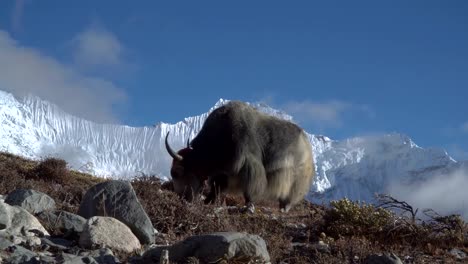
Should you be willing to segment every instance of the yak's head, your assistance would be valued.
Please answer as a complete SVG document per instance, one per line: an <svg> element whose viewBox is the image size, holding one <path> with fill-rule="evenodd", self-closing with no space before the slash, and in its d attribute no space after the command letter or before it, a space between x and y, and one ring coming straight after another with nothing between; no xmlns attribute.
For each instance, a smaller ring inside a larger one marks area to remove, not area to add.
<svg viewBox="0 0 468 264"><path fill-rule="evenodd" d="M189 146L189 142L187 142L187 147L180 150L176 152L169 146L168 140L169 132L168 132L165 139L165 143L166 149L170 155L173 159L171 170L171 174L173 182L174 191L181 197L189 201L191 201L201 193L203 186L204 182L203 175L200 169L197 165L197 163L192 154L193 149Z"/></svg>

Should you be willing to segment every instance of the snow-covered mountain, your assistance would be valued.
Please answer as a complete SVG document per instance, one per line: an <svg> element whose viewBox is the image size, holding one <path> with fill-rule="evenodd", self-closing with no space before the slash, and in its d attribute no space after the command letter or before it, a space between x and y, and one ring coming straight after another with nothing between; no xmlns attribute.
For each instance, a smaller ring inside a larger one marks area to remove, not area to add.
<svg viewBox="0 0 468 264"><path fill-rule="evenodd" d="M136 176L140 173L155 174L167 179L169 175L170 159L164 147L164 135L171 130L171 143L174 148L182 147L188 138L193 138L200 129L205 119L212 110L228 101L221 99L206 113L197 116L189 117L175 124L159 123L153 126L143 127L133 127L109 124L98 124L67 114L56 106L33 96L18 98L0 90L0 150L35 159L39 159L48 156L57 156L66 160L72 168L92 173L99 176L106 176L123 178ZM466 165L455 161L442 149L424 149L416 145L409 137L399 134L391 134L380 136L351 138L343 141L332 140L325 136L308 134L313 148L317 174L309 195L309 200L324 201L345 197L352 199L371 200L375 192L384 192L391 191L392 186L409 185L430 180L436 177L440 177ZM252 104L262 111L292 121L292 116L263 104Z"/></svg>

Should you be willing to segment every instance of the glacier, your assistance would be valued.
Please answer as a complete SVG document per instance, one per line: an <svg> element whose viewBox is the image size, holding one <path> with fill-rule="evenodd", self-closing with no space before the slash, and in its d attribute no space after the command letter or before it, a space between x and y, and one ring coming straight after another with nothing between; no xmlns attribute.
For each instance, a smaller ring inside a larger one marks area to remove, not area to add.
<svg viewBox="0 0 468 264"><path fill-rule="evenodd" d="M160 122L152 126L136 127L112 124L99 124L79 118L65 112L55 105L32 95L18 97L0 90L0 150L37 160L51 156L63 158L71 168L101 177L130 178L143 174L156 175L164 180L169 179L171 159L164 148L164 138L167 132L171 132L170 143L175 148L183 147L187 139L194 137L201 128L204 121L211 111L229 101L222 98L205 113L187 118L174 124ZM356 137L344 140L333 140L323 135L308 134L313 150L316 167L316 176L307 198L314 202L325 203L331 200L346 197L353 200L371 201L376 193L388 193L391 186L415 184L446 175L451 172L466 167L466 162L457 162L442 149L418 147L408 136L396 133L377 136ZM250 103L261 111L294 122L293 117L282 111L274 109L263 103Z"/></svg>

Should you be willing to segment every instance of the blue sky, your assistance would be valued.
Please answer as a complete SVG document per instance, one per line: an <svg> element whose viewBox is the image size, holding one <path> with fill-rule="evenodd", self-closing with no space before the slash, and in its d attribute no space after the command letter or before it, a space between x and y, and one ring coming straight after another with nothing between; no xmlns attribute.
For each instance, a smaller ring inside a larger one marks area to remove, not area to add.
<svg viewBox="0 0 468 264"><path fill-rule="evenodd" d="M406 134L422 147L443 147L456 159L468 159L468 15L468 1L462 1L263 1L140 1L136 4L129 1L5 1L0 1L0 89L19 94L31 92L55 103L71 113L100 122L116 122L133 126L151 125L159 121L176 122L184 117L205 112L220 98L248 101L264 101L293 115L302 126L311 133L323 134L336 139L364 135L397 132Z"/></svg>

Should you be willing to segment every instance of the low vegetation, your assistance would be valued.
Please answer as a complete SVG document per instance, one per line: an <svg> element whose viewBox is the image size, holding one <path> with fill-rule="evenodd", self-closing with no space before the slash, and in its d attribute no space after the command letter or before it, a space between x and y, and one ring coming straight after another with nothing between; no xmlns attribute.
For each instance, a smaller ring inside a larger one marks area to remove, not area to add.
<svg viewBox="0 0 468 264"><path fill-rule="evenodd" d="M450 249L457 248L468 252L468 226L459 215L442 216L431 210L423 210L421 220L417 210L406 203L384 195L378 197L380 203L375 205L357 202L346 199L331 202L327 207L304 201L286 214L280 214L276 203L259 203L254 214L246 214L241 209L243 202L239 197L224 196L213 205L205 205L200 201L193 203L188 203L178 198L171 190L171 184L154 176L140 175L131 182L137 195L156 229L164 235L159 237L157 242L161 244L171 244L192 235L221 231L243 231L253 234L258 234L266 240L273 263L353 263L361 263L368 255L388 252L392 252L408 263L457 263L456 258L448 253ZM82 198L88 188L95 184L106 180L68 169L65 161L54 158L46 158L40 161L32 161L6 153L0 153L0 194L4 195L18 188L30 188L46 193L55 199L59 208L76 214ZM329 246L320 248L319 240Z"/></svg>

